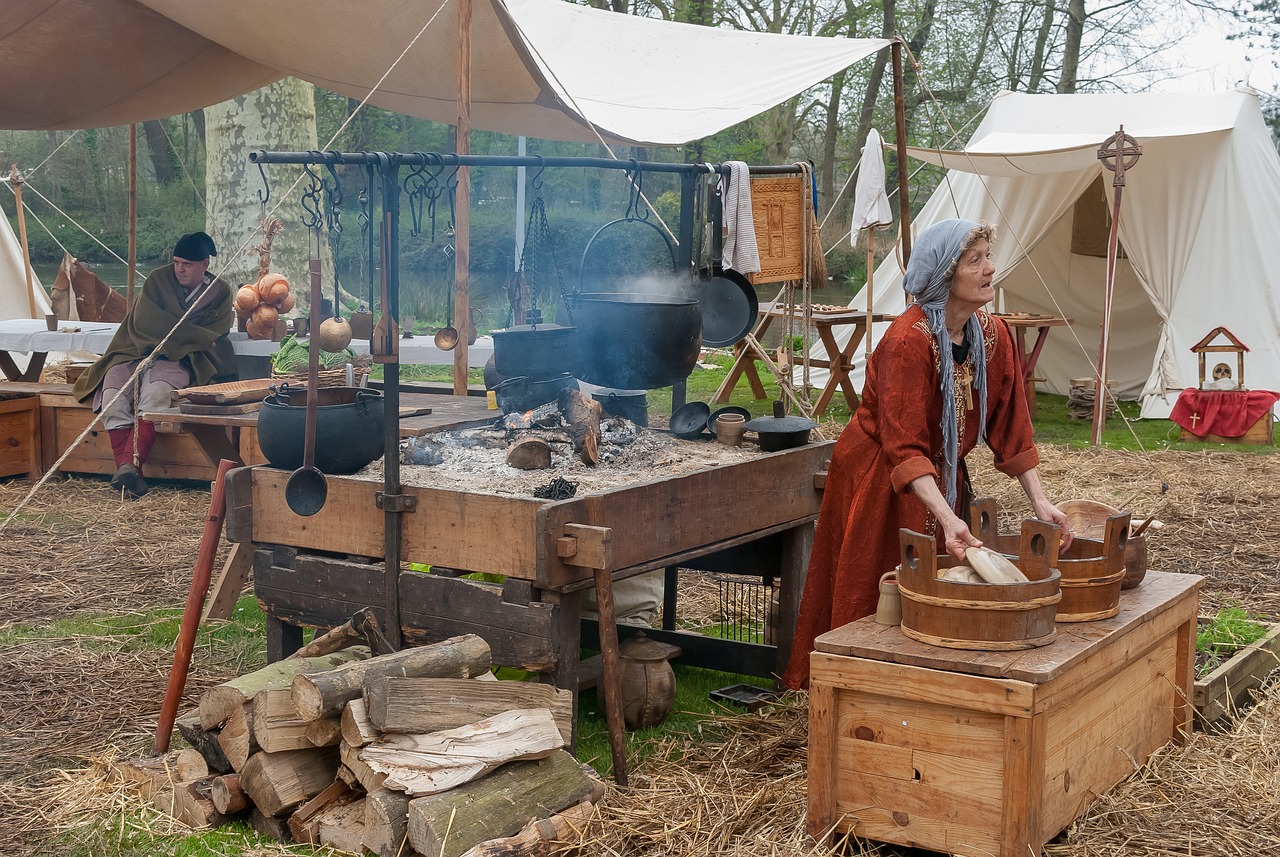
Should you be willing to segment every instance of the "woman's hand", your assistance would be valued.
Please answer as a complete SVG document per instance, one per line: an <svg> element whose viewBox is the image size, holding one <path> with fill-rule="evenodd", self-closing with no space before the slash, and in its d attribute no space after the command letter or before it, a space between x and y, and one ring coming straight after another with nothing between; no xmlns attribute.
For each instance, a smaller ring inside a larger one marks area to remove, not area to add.
<svg viewBox="0 0 1280 857"><path fill-rule="evenodd" d="M982 542L973 536L967 525L951 510L932 476L920 476L910 483L912 489L942 527L944 536L944 549L951 555L959 559L964 559L966 547L982 547Z"/></svg>
<svg viewBox="0 0 1280 857"><path fill-rule="evenodd" d="M957 559L964 560L966 547L982 547L982 542L973 536L966 524L958 517L954 515L949 515L944 519L939 519L939 523L943 526L945 551Z"/></svg>
<svg viewBox="0 0 1280 857"><path fill-rule="evenodd" d="M1062 541L1059 551L1064 551L1070 547L1073 537L1069 522L1065 514L1048 501L1035 468L1032 468L1017 477L1032 506L1034 513L1038 519L1056 524L1060 527Z"/></svg>

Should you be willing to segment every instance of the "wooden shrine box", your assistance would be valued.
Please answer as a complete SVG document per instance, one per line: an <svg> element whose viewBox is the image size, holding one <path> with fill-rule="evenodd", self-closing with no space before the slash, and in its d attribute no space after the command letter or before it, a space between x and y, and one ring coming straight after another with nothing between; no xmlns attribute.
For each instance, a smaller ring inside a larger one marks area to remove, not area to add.
<svg viewBox="0 0 1280 857"><path fill-rule="evenodd" d="M34 394L7 395L0 388L0 477L19 475L37 477L41 474L40 465L40 418L39 397Z"/></svg>
<svg viewBox="0 0 1280 857"><path fill-rule="evenodd" d="M1011 652L981 652L939 648L908 639L897 627L878 626L871 616L821 635L811 656L808 830L817 839L839 830L874 840L959 854L1028 857L1079 817L1095 798L1117 784L1169 740L1182 741L1191 730L1194 644L1200 575L1150 572L1140 587L1123 592L1120 613L1111 619L1060 626L1057 641L1047 647Z"/></svg>
<svg viewBox="0 0 1280 857"><path fill-rule="evenodd" d="M1245 434L1238 437L1226 437L1211 433L1199 437L1185 428L1180 428L1179 442L1186 442L1218 443L1223 444L1229 443L1253 445L1271 445L1273 437L1273 425L1274 419L1270 408L1247 430Z"/></svg>

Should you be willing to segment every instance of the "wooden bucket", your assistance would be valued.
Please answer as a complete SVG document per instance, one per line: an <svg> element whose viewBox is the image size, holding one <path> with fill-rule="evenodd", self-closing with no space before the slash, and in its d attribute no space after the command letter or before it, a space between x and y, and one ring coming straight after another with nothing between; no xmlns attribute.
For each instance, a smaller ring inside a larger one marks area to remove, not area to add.
<svg viewBox="0 0 1280 857"><path fill-rule="evenodd" d="M903 528L900 532L901 565L897 575L902 603L902 631L910 638L936 646L968 650L1009 651L1048 645L1056 638L1055 611L1061 596L1059 571L1053 565L1056 560L1056 527L1043 521L1025 521L1019 543L1021 550L1016 563L1030 581L1004 585L954 582L938 579L937 572L963 563L947 555L936 555L936 539Z"/></svg>
<svg viewBox="0 0 1280 857"><path fill-rule="evenodd" d="M1126 550L1129 539L1130 513L1119 513L1106 518L1102 540L1076 537L1068 551L1057 553L1056 566L1061 574L1061 601L1057 607L1057 622L1082 622L1110 618L1118 614L1120 593L1126 576ZM987 546L1017 561L1022 551L1018 536L997 533L997 506L994 498L981 498L971 502L970 531ZM1059 542L1055 532L1054 543Z"/></svg>

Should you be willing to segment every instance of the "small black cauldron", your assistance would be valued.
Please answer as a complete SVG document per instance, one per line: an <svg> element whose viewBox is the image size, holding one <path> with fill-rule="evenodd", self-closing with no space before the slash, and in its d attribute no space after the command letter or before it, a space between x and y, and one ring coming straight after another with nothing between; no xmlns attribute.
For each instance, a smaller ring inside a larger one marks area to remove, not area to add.
<svg viewBox="0 0 1280 857"><path fill-rule="evenodd" d="M314 464L323 473L341 475L354 473L384 454L384 432L385 422L383 396L380 391L351 387L323 387L318 390ZM285 385L265 399L258 416L258 441L263 454L273 467L294 471L302 465L304 455L306 402L309 391L304 388L290 389Z"/></svg>

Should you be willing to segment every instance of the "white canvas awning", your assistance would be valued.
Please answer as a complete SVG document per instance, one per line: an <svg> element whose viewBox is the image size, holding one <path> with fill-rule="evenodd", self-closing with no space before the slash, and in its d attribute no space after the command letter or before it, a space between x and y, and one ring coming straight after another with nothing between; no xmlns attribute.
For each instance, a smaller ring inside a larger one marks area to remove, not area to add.
<svg viewBox="0 0 1280 857"><path fill-rule="evenodd" d="M393 111L449 123L458 118L458 0L257 0L11 0L0 24L0 127L46 129L118 125L197 109L291 75L359 100L377 88L370 102ZM886 40L810 37L723 30L617 14L555 0L473 0L470 116L473 128L570 141L673 145L714 134L786 100L889 44Z"/></svg>

